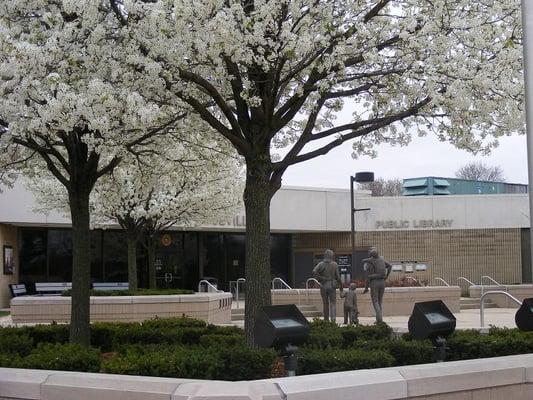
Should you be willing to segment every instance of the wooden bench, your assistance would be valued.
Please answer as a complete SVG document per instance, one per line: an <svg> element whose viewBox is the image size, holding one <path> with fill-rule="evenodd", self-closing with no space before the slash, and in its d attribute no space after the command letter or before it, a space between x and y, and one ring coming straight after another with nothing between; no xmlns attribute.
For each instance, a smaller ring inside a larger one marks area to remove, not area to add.
<svg viewBox="0 0 533 400"><path fill-rule="evenodd" d="M28 296L28 293L25 284L8 284L12 297L27 296Z"/></svg>
<svg viewBox="0 0 533 400"><path fill-rule="evenodd" d="M92 285L93 289L99 291L109 291L128 290L129 288L129 283L127 282L97 282Z"/></svg>
<svg viewBox="0 0 533 400"><path fill-rule="evenodd" d="M38 295L46 295L57 296L62 294L62 292L72 289L72 282L39 282L35 284L35 290Z"/></svg>

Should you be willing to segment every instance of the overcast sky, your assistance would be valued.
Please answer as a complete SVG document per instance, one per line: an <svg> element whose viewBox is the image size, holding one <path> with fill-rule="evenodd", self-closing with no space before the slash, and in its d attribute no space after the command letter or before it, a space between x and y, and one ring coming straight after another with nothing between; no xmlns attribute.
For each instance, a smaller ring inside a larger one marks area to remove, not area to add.
<svg viewBox="0 0 533 400"><path fill-rule="evenodd" d="M386 145L379 145L377 158L362 157L356 160L351 157L352 150L351 143L347 143L326 155L299 165L293 166L286 171L283 181L283 185L339 188L349 188L349 175L359 171L373 171L376 177L392 178L397 177L401 179L423 176L431 176L454 177L456 169L471 161L480 160L489 165L498 165L502 167L507 182L527 184L527 166L526 139L525 135L501 138L499 147L488 157L475 156L465 151L456 149L450 144L442 143L428 135L424 138L413 137L411 144L406 147L393 147Z"/></svg>

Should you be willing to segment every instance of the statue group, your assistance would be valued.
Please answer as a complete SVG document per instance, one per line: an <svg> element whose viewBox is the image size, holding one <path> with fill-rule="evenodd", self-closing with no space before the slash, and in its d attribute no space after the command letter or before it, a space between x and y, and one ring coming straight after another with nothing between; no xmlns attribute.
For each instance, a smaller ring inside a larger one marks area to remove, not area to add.
<svg viewBox="0 0 533 400"><path fill-rule="evenodd" d="M330 320L336 323L336 290L339 289L341 298L344 298L344 324L358 324L358 311L357 304L356 287L355 283L351 283L346 293L345 293L333 251L328 249L324 253L323 261L317 264L313 270L313 274L315 278L321 284L320 291L323 303L323 310L324 320ZM370 292L372 302L376 317L376 323L383 323L383 299L385 288L385 281L389 276L392 266L380 256L376 248L369 249L369 257L363 260L364 264L365 278L365 286L363 294Z"/></svg>

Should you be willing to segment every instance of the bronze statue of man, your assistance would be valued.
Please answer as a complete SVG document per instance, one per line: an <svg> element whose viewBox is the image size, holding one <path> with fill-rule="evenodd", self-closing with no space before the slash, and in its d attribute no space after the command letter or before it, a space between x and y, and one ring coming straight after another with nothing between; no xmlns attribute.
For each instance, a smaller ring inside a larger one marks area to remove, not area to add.
<svg viewBox="0 0 533 400"><path fill-rule="evenodd" d="M314 277L320 282L321 286L320 291L323 302L323 310L324 320L331 320L332 322L336 322L336 288L339 287L341 293L343 289L338 267L338 264L334 261L335 257L334 252L328 249L324 253L324 260L317 264L313 270Z"/></svg>
<svg viewBox="0 0 533 400"><path fill-rule="evenodd" d="M368 292L370 286L372 304L376 314L376 323L380 323L383 322L383 299L385 288L385 281L388 277L392 269L392 265L379 256L378 252L376 248L371 248L369 251L369 258L364 260L364 269L366 273L366 279L365 288L363 294Z"/></svg>

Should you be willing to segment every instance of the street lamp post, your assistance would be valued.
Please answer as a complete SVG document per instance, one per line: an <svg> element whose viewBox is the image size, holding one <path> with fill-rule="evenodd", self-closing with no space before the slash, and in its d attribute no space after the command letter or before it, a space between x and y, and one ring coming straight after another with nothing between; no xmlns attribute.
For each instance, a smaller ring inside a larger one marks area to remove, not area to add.
<svg viewBox="0 0 533 400"><path fill-rule="evenodd" d="M351 256L352 274L356 274L355 267L355 213L359 211L367 211L371 208L363 208L357 209L355 208L354 189L354 183L369 183L374 181L374 172L358 172L354 176L350 176L350 184L351 206Z"/></svg>

